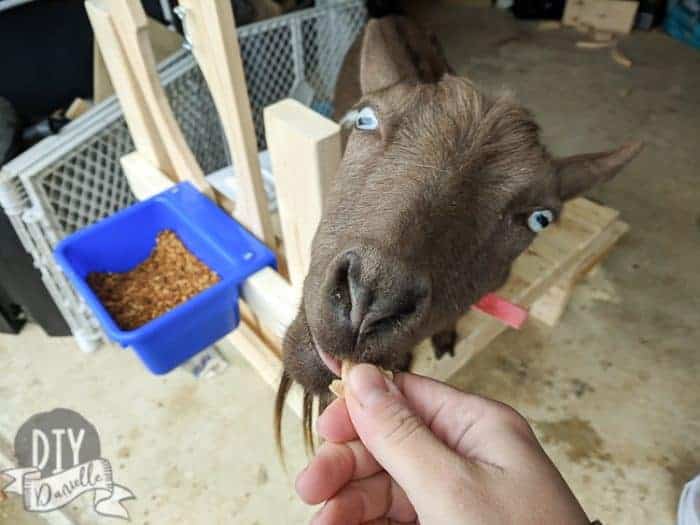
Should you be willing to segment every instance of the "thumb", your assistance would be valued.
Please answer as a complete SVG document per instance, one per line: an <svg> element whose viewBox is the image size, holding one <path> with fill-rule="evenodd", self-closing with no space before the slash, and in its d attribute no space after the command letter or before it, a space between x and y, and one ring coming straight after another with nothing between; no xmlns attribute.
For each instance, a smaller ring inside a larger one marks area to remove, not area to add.
<svg viewBox="0 0 700 525"><path fill-rule="evenodd" d="M348 374L346 394L346 403L350 417L361 441L378 462L404 490L416 508L420 507L423 500L428 506L433 499L433 494L441 491L454 475L450 475L463 464L460 457L437 438L414 411L396 385L388 379L373 365L360 364L351 368Z"/></svg>

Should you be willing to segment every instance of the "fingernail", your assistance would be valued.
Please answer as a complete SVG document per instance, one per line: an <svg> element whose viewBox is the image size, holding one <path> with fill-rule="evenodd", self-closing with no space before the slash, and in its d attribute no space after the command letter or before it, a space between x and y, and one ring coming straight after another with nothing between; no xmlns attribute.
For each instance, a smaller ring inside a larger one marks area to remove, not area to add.
<svg viewBox="0 0 700 525"><path fill-rule="evenodd" d="M349 389L352 396L363 406L370 406L378 402L389 392L386 379L374 365L366 364L360 364L351 368L349 372Z"/></svg>

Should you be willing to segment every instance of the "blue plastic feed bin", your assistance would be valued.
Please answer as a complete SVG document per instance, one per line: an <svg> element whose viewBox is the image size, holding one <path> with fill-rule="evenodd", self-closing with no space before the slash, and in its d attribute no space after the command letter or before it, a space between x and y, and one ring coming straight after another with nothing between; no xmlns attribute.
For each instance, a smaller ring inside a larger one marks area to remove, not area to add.
<svg viewBox="0 0 700 525"><path fill-rule="evenodd" d="M62 240L54 250L55 258L77 290L94 312L108 336L125 347L131 346L149 369L156 374L166 373L226 335L236 327L239 321L238 302L238 286L249 276L264 267L275 265L274 253L270 250L189 183L181 183L166 191L134 205L77 232ZM219 282L157 318L136 329L128 331L120 329L85 280L90 272L127 272L145 260L154 248L157 235L164 230L173 230L189 251L220 276Z"/></svg>

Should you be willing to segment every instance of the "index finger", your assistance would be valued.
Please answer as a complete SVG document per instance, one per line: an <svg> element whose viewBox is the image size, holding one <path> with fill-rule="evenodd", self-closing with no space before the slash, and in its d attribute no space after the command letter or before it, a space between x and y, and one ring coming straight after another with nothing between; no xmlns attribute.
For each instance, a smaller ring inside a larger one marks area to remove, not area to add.
<svg viewBox="0 0 700 525"><path fill-rule="evenodd" d="M448 385L424 376L410 373L399 373L395 376L394 381L411 408L440 440L462 455L468 455L475 443L467 439L478 429L477 422L487 420L502 419L512 413L516 415L513 410L499 402L463 392ZM352 423L344 399L338 399L331 403L319 418L317 424L318 433L328 441L339 443L357 439L357 433Z"/></svg>

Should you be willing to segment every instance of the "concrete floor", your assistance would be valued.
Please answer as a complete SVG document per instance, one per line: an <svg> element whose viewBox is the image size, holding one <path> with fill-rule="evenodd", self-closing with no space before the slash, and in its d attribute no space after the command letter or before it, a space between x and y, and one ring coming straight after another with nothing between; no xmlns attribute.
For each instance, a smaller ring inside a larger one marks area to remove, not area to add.
<svg viewBox="0 0 700 525"><path fill-rule="evenodd" d="M453 0L442 10L421 8L423 20L437 31L455 68L488 88L509 87L538 116L545 142L559 155L612 147L629 139L644 139L648 147L620 177L590 196L619 210L632 229L599 269L579 286L560 325L551 330L531 323L522 332L506 332L452 380L457 387L506 401L526 415L590 515L610 524L673 523L680 487L700 470L700 277L700 200L698 134L700 122L700 53L660 33L635 33L620 46L635 65L627 70L612 62L606 52L575 49L579 35L572 30L537 31L535 24L518 22L497 10L464 8ZM49 339L32 325L19 337L0 336L0 359L4 366L0 384L0 452L11 455L10 445L20 424L33 413L59 406L76 409L96 425L101 435L103 455L113 462L116 481L129 487L138 499L127 503L134 523L305 523L313 511L294 498L291 480L304 461L297 421L290 415L285 421L290 476L286 476L275 457L271 435L272 393L243 361L234 355L231 366L217 377L197 381L180 371L159 379L148 375L130 353L112 348L93 355L82 355L70 339ZM38 517L25 515L13 497L0 507L0 524L37 523ZM83 502L66 509L66 516L79 524L101 523ZM64 516L46 515L57 524Z"/></svg>

